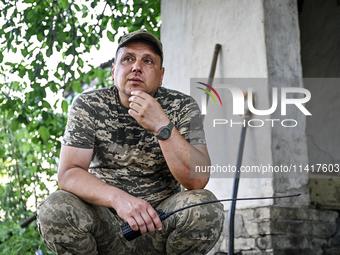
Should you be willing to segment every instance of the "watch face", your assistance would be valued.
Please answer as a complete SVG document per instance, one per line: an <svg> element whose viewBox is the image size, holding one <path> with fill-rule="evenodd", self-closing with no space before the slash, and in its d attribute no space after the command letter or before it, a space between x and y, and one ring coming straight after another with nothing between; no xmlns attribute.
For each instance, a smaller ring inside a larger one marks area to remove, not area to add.
<svg viewBox="0 0 340 255"><path fill-rule="evenodd" d="M170 136L170 132L169 129L163 129L161 133L161 134L164 138L168 138Z"/></svg>
<svg viewBox="0 0 340 255"><path fill-rule="evenodd" d="M164 126L160 128L158 135L156 135L156 138L160 140L164 140L168 139L171 135L172 130L174 126L171 121L167 126Z"/></svg>

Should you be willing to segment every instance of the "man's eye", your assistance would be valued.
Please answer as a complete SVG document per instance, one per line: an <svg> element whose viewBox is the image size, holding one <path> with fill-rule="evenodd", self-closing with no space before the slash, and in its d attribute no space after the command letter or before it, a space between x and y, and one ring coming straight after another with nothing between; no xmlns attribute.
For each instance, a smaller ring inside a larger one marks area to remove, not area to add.
<svg viewBox="0 0 340 255"><path fill-rule="evenodd" d="M152 60L148 59L147 58L144 62L147 64L151 64L152 62Z"/></svg>
<svg viewBox="0 0 340 255"><path fill-rule="evenodd" d="M132 58L131 57L127 57L126 56L125 61L132 61Z"/></svg>

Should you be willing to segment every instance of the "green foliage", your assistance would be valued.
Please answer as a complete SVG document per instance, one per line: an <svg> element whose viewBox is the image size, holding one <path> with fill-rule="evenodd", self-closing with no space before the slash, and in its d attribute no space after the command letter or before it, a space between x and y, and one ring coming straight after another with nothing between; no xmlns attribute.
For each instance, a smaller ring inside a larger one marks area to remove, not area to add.
<svg viewBox="0 0 340 255"><path fill-rule="evenodd" d="M160 0L143 1L139 0L130 1L120 0L93 0L89 1L43 0L39 1L27 0L0 0L0 6L0 172L0 254L32 254L40 248L45 254L49 253L38 234L36 224L32 223L27 229L20 229L19 223L34 213L38 204L53 190L57 189L56 174L61 145L60 141L67 121L67 111L72 98L61 98L62 94L68 92L81 93L84 84L90 84L95 78L99 86L110 86L110 71L91 65L85 57L93 47L100 49L100 39L107 38L114 43L120 28L124 28L130 32L144 27L159 37L160 28ZM114 49L103 62L109 61L114 56Z"/></svg>
<svg viewBox="0 0 340 255"><path fill-rule="evenodd" d="M49 250L40 237L38 231L36 230L37 226L36 223L32 223L27 229L23 229L15 223L11 222L5 222L1 225L0 234L0 255L23 255L27 254L32 255L39 249L45 254L55 254L50 250Z"/></svg>

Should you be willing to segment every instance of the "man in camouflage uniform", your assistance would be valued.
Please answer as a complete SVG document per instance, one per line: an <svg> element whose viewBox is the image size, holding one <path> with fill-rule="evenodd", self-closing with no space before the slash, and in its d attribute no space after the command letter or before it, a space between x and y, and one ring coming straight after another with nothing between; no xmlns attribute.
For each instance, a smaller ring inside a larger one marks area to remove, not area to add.
<svg viewBox="0 0 340 255"><path fill-rule="evenodd" d="M190 205L206 201L217 200L212 193L203 189L210 177L190 178L190 167L210 165L210 159L207 151L200 112L196 103L190 97L178 92L161 87L164 74L162 44L151 33L141 30L124 36L120 42L112 69L112 78L115 82L115 86L83 93L76 97L71 108L61 151L58 178L60 190L50 195L38 208L38 222L39 230L46 244L58 254L117 254L121 255L130 254L206 254L218 240L223 226L223 206L219 203L204 205L184 210L173 215L161 222L156 212L159 209L168 212ZM132 241L126 241L119 226L126 221L135 231L139 230L143 235ZM188 190L181 192L180 184Z"/></svg>

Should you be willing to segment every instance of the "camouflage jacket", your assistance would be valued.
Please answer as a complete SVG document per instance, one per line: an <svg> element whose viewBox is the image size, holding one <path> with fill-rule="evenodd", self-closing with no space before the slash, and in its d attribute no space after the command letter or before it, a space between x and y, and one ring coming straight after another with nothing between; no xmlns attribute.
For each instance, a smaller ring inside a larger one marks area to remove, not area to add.
<svg viewBox="0 0 340 255"><path fill-rule="evenodd" d="M151 205L156 206L162 201L180 190L180 185L171 174L161 150L157 139L153 133L145 129L132 117L128 113L128 108L124 107L120 101L117 88L113 85L112 87L85 92L77 96L72 103L63 140L64 145L94 150L92 161L88 171L108 184L119 188L134 196L147 200ZM196 103L191 97L177 91L159 87L154 96L161 106L166 114L184 138L192 145L205 144L205 139L200 112Z"/></svg>

